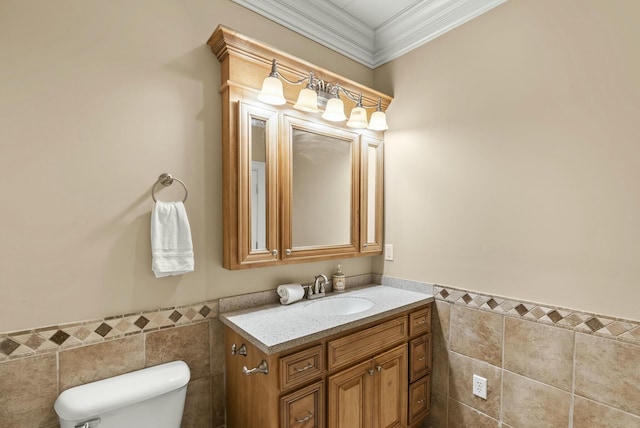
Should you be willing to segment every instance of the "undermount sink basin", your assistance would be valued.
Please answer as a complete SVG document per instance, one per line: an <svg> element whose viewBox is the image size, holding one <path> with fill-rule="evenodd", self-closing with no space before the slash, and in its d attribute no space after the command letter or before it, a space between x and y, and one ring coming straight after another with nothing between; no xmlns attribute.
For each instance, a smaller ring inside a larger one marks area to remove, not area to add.
<svg viewBox="0 0 640 428"><path fill-rule="evenodd" d="M358 297L336 297L324 300L320 300L310 303L305 308L305 312L318 315L349 315L365 311L373 307L374 303L369 299Z"/></svg>

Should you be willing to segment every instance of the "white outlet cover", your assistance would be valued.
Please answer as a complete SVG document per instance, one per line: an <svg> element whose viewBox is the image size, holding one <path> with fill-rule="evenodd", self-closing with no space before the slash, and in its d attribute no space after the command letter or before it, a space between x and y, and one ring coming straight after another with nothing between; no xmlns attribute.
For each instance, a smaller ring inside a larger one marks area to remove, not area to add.
<svg viewBox="0 0 640 428"><path fill-rule="evenodd" d="M487 379L474 374L473 377L473 395L474 395L486 400L487 398Z"/></svg>

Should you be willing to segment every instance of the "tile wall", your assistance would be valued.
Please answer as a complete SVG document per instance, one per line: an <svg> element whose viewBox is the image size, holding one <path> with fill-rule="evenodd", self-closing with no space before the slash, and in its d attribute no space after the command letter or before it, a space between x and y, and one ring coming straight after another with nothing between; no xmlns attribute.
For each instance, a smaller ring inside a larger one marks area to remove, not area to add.
<svg viewBox="0 0 640 428"><path fill-rule="evenodd" d="M494 297L436 285L433 290L436 298L433 320L434 348L431 413L427 426L435 428L473 427L478 428L599 428L640 428L640 323L587 313ZM487 378L487 400L472 395L472 374Z"/></svg>
<svg viewBox="0 0 640 428"><path fill-rule="evenodd" d="M189 306L169 308L78 323L4 334L0 334L0 424L1 428L49 428L58 427L57 417L52 407L59 393L71 387L174 360L183 360L188 364L191 374L185 405L182 428L225 427L224 394L224 327L218 320L218 301L212 301Z"/></svg>
<svg viewBox="0 0 640 428"><path fill-rule="evenodd" d="M347 286L363 285L372 282L434 294L436 298L433 320L434 349L431 414L426 426L433 428L473 427L536 428L592 428L601 427L640 428L640 323L474 293L469 291L376 275L363 275L348 279ZM1 428L26 427L58 427L53 405L58 394L67 388L180 358L189 364L191 375L182 427L224 427L224 330L217 313L268 303L277 303L277 295L271 291L185 306L161 309L72 324L0 334L0 424ZM488 379L487 401L471 395L471 381L473 373Z"/></svg>

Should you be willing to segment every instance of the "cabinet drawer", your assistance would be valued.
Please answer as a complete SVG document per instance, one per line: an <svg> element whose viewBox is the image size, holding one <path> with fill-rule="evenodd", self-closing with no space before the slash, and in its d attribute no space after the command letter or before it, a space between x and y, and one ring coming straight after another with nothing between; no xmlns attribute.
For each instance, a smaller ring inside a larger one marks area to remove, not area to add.
<svg viewBox="0 0 640 428"><path fill-rule="evenodd" d="M428 415L430 408L430 376L425 376L425 377L410 385L409 388L409 410L408 423L412 424L422 419Z"/></svg>
<svg viewBox="0 0 640 428"><path fill-rule="evenodd" d="M281 422L280 426L284 428L324 428L324 423L323 419L324 411L324 382L321 381L284 396L280 399L281 405Z"/></svg>
<svg viewBox="0 0 640 428"><path fill-rule="evenodd" d="M410 361L409 374L410 382L412 382L431 372L432 354L432 334L426 334L424 335L412 340L409 345L410 353Z"/></svg>
<svg viewBox="0 0 640 428"><path fill-rule="evenodd" d="M413 336L424 333L429 333L431 330L431 306L426 307L426 308L413 312L409 315L409 324L410 336Z"/></svg>
<svg viewBox="0 0 640 428"><path fill-rule="evenodd" d="M328 357L328 366L329 370L355 362L371 356L390 346L407 339L408 335L408 324L407 317L403 316L360 331L350 335L329 342L327 347Z"/></svg>
<svg viewBox="0 0 640 428"><path fill-rule="evenodd" d="M280 368L280 389L285 390L320 376L324 369L323 348L321 344L313 347L279 359Z"/></svg>

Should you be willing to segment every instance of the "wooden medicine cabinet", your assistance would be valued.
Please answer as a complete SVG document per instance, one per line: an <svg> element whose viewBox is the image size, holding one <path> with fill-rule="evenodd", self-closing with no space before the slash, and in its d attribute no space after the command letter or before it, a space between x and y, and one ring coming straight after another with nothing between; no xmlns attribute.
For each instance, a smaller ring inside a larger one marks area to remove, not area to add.
<svg viewBox="0 0 640 428"><path fill-rule="evenodd" d="M381 254L383 226L383 132L349 128L343 123L329 122L322 119L318 113L306 113L292 108L301 86L284 84L285 106L274 106L262 103L257 98L263 81L269 74L273 59L277 60L279 71L296 80L312 71L324 80L336 83L352 92L361 94L369 106L379 101L385 110L391 101L390 97L296 58L220 25L207 42L221 63L221 78L223 142L223 266L228 269L236 269ZM356 104L347 99L343 99L347 113Z"/></svg>

